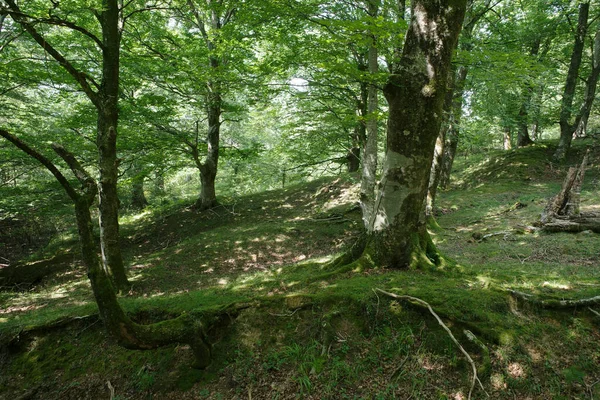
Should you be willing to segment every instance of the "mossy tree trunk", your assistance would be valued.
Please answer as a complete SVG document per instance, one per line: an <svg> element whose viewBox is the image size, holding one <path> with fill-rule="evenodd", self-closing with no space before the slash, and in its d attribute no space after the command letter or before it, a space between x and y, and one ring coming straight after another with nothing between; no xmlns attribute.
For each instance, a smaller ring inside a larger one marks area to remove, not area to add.
<svg viewBox="0 0 600 400"><path fill-rule="evenodd" d="M534 84L528 81L522 91L522 100L517 119L517 147L524 147L534 143L529 134L529 124L531 103L534 91ZM530 55L533 59L537 59L541 44L541 40L538 36L534 41L531 47Z"/></svg>
<svg viewBox="0 0 600 400"><path fill-rule="evenodd" d="M97 133L96 144L98 152L98 165L100 173L99 188L99 207L103 263L106 270L111 276L115 285L119 290L126 291L130 286L126 275L120 247L118 215L119 201L117 193L118 161L116 148L118 117L119 73L121 29L119 2L115 0L102 0L101 8L95 12L103 36L99 37L82 27L77 28L95 42L93 47L101 49L101 80L99 84L92 78L93 73L85 73L68 60L65 56L50 44L36 28L35 21L30 21L20 9L14 0L6 0L12 18L53 58L72 76L97 110ZM55 24L69 26L74 25L69 21L65 21L55 18Z"/></svg>
<svg viewBox="0 0 600 400"><path fill-rule="evenodd" d="M7 131L0 129L0 135L42 164L54 175L74 204L83 262L86 268L100 315L109 334L122 346L129 349L146 350L174 343L186 343L190 345L195 355L195 366L201 369L209 365L211 356L211 348L205 337L201 322L186 314L176 318L149 325L136 324L129 318L119 304L111 279L103 267L98 255L98 248L93 233L93 225L90 210L98 192L98 184L83 168L73 155L61 146L53 145L54 151L65 161L81 184L83 189L78 190L73 187L56 166L44 156Z"/></svg>
<svg viewBox="0 0 600 400"><path fill-rule="evenodd" d="M440 130L447 79L453 54L465 14L466 0L417 0L412 3L412 15L397 73L391 75L383 91L389 105L387 144L381 187L376 202L376 208L368 230L368 237L364 255L370 258L376 265L394 268L431 266L440 264L441 260L426 229L424 207L435 143Z"/></svg>

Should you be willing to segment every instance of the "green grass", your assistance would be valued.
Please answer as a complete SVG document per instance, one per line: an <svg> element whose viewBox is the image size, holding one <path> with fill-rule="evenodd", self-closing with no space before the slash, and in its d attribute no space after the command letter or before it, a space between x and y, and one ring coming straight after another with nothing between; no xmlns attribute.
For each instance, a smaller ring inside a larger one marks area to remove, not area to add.
<svg viewBox="0 0 600 400"><path fill-rule="evenodd" d="M32 330L0 351L0 383L13 398L31 388L39 388L34 398L63 397L78 398L100 393L109 396L105 381L110 381L120 399L173 398L229 399L234 398L275 399L309 398L328 399L440 399L467 398L471 369L451 340L425 308L375 294L374 287L417 297L429 302L480 366L485 359L480 347L468 341L463 332L467 328L486 344L491 354L491 369L481 378L491 398L584 399L600 395L600 385L590 386L600 378L599 319L587 310L544 310L512 299L506 292L507 288L547 297L576 299L598 295L600 284L598 234L530 234L518 227L534 224L548 198L557 192L568 165L558 166L547 161L554 148L548 143L525 149L459 158L451 188L439 194L437 220L442 229L431 233L440 251L457 262L457 269L447 272L328 269L328 262L357 239L361 216L353 207L356 193L354 177L328 178L284 189L247 196L213 211L198 214L181 204L161 207L123 220L124 250L134 284L133 292L120 298L124 308L139 321L148 322L187 312L206 316L233 302L256 301L261 307L250 308L225 327L218 327L209 334L215 343L213 364L205 371L192 370L190 349L175 345L145 353L121 349L106 337L100 323L86 320L48 331L32 329L66 317L89 315L96 311L82 267L75 264L70 272L50 278L29 292L0 292L0 303L7 312L0 314L0 339L15 338L21 330ZM600 204L597 167L588 169L582 195L585 207ZM587 142L577 141L569 162L576 165ZM595 146L591 163L599 165L600 149ZM482 235L504 232L481 241ZM479 390L473 398L484 398Z"/></svg>

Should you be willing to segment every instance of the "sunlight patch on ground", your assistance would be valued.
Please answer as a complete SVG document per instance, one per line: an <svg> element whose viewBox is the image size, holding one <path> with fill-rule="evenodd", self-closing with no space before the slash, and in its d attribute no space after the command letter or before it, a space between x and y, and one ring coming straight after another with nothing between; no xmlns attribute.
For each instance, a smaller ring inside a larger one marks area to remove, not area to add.
<svg viewBox="0 0 600 400"><path fill-rule="evenodd" d="M525 378L526 376L524 369L520 363L515 362L508 365L507 370L511 377L516 378Z"/></svg>
<svg viewBox="0 0 600 400"><path fill-rule="evenodd" d="M550 282L546 281L541 286L543 287L547 287L555 289L567 290L571 290L572 288L572 286L567 284L561 283L554 281Z"/></svg>

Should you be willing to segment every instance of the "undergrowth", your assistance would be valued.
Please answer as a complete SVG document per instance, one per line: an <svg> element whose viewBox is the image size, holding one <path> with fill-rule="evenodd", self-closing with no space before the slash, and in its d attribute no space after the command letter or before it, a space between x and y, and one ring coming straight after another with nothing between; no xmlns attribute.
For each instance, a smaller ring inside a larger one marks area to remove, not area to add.
<svg viewBox="0 0 600 400"><path fill-rule="evenodd" d="M173 346L145 352L124 350L108 339L98 319L84 271L76 261L70 270L51 276L28 291L0 291L0 340L3 344L0 354L0 398L108 398L112 386L118 399L293 399L458 399L467 397L471 368L446 333L425 308L377 295L375 288L420 298L431 304L480 367L485 364L485 352L465 337L464 330L471 330L489 349L490 368L482 371L481 380L492 399L587 399L600 396L599 318L587 309L547 310L513 299L506 290L516 290L544 297L576 299L600 294L598 234L547 234L526 228L535 223L548 198L558 190L567 167L547 162L554 149L550 142L523 149L458 159L452 187L439 194L437 221L442 228L430 232L438 248L458 264L453 271L390 271L379 268L330 270L327 263L358 239L361 221L356 206L356 178L352 176L317 181L247 197L200 214L182 205L159 208L123 220L123 244L134 288L119 301L138 322L151 322L186 312L206 317L235 302L250 305L236 317L208 332L214 344L214 361L204 372L190 368L192 356L187 346ZM600 204L599 174L600 148L594 147L582 194L583 206L592 209ZM569 162L576 165L588 143L577 140ZM480 389L473 398L486 397Z"/></svg>

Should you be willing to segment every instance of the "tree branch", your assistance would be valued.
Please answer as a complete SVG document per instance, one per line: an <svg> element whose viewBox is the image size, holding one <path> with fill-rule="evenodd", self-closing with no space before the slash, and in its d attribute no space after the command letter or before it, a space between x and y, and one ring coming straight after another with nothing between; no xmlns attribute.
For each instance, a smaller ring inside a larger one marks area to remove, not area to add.
<svg viewBox="0 0 600 400"><path fill-rule="evenodd" d="M75 190L69 182L53 163L47 158L14 135L3 129L0 129L0 135L13 144L18 148L30 156L38 161L52 173L67 193L70 198L75 202L81 197Z"/></svg>
<svg viewBox="0 0 600 400"><path fill-rule="evenodd" d="M14 21L20 24L44 50L50 54L79 84L84 92L88 97L96 106L100 106L100 102L98 94L94 91L90 85L90 81L96 86L98 86L91 77L74 67L72 63L67 60L64 56L45 40L45 39L23 15L14 0L4 0L10 8L8 11Z"/></svg>

